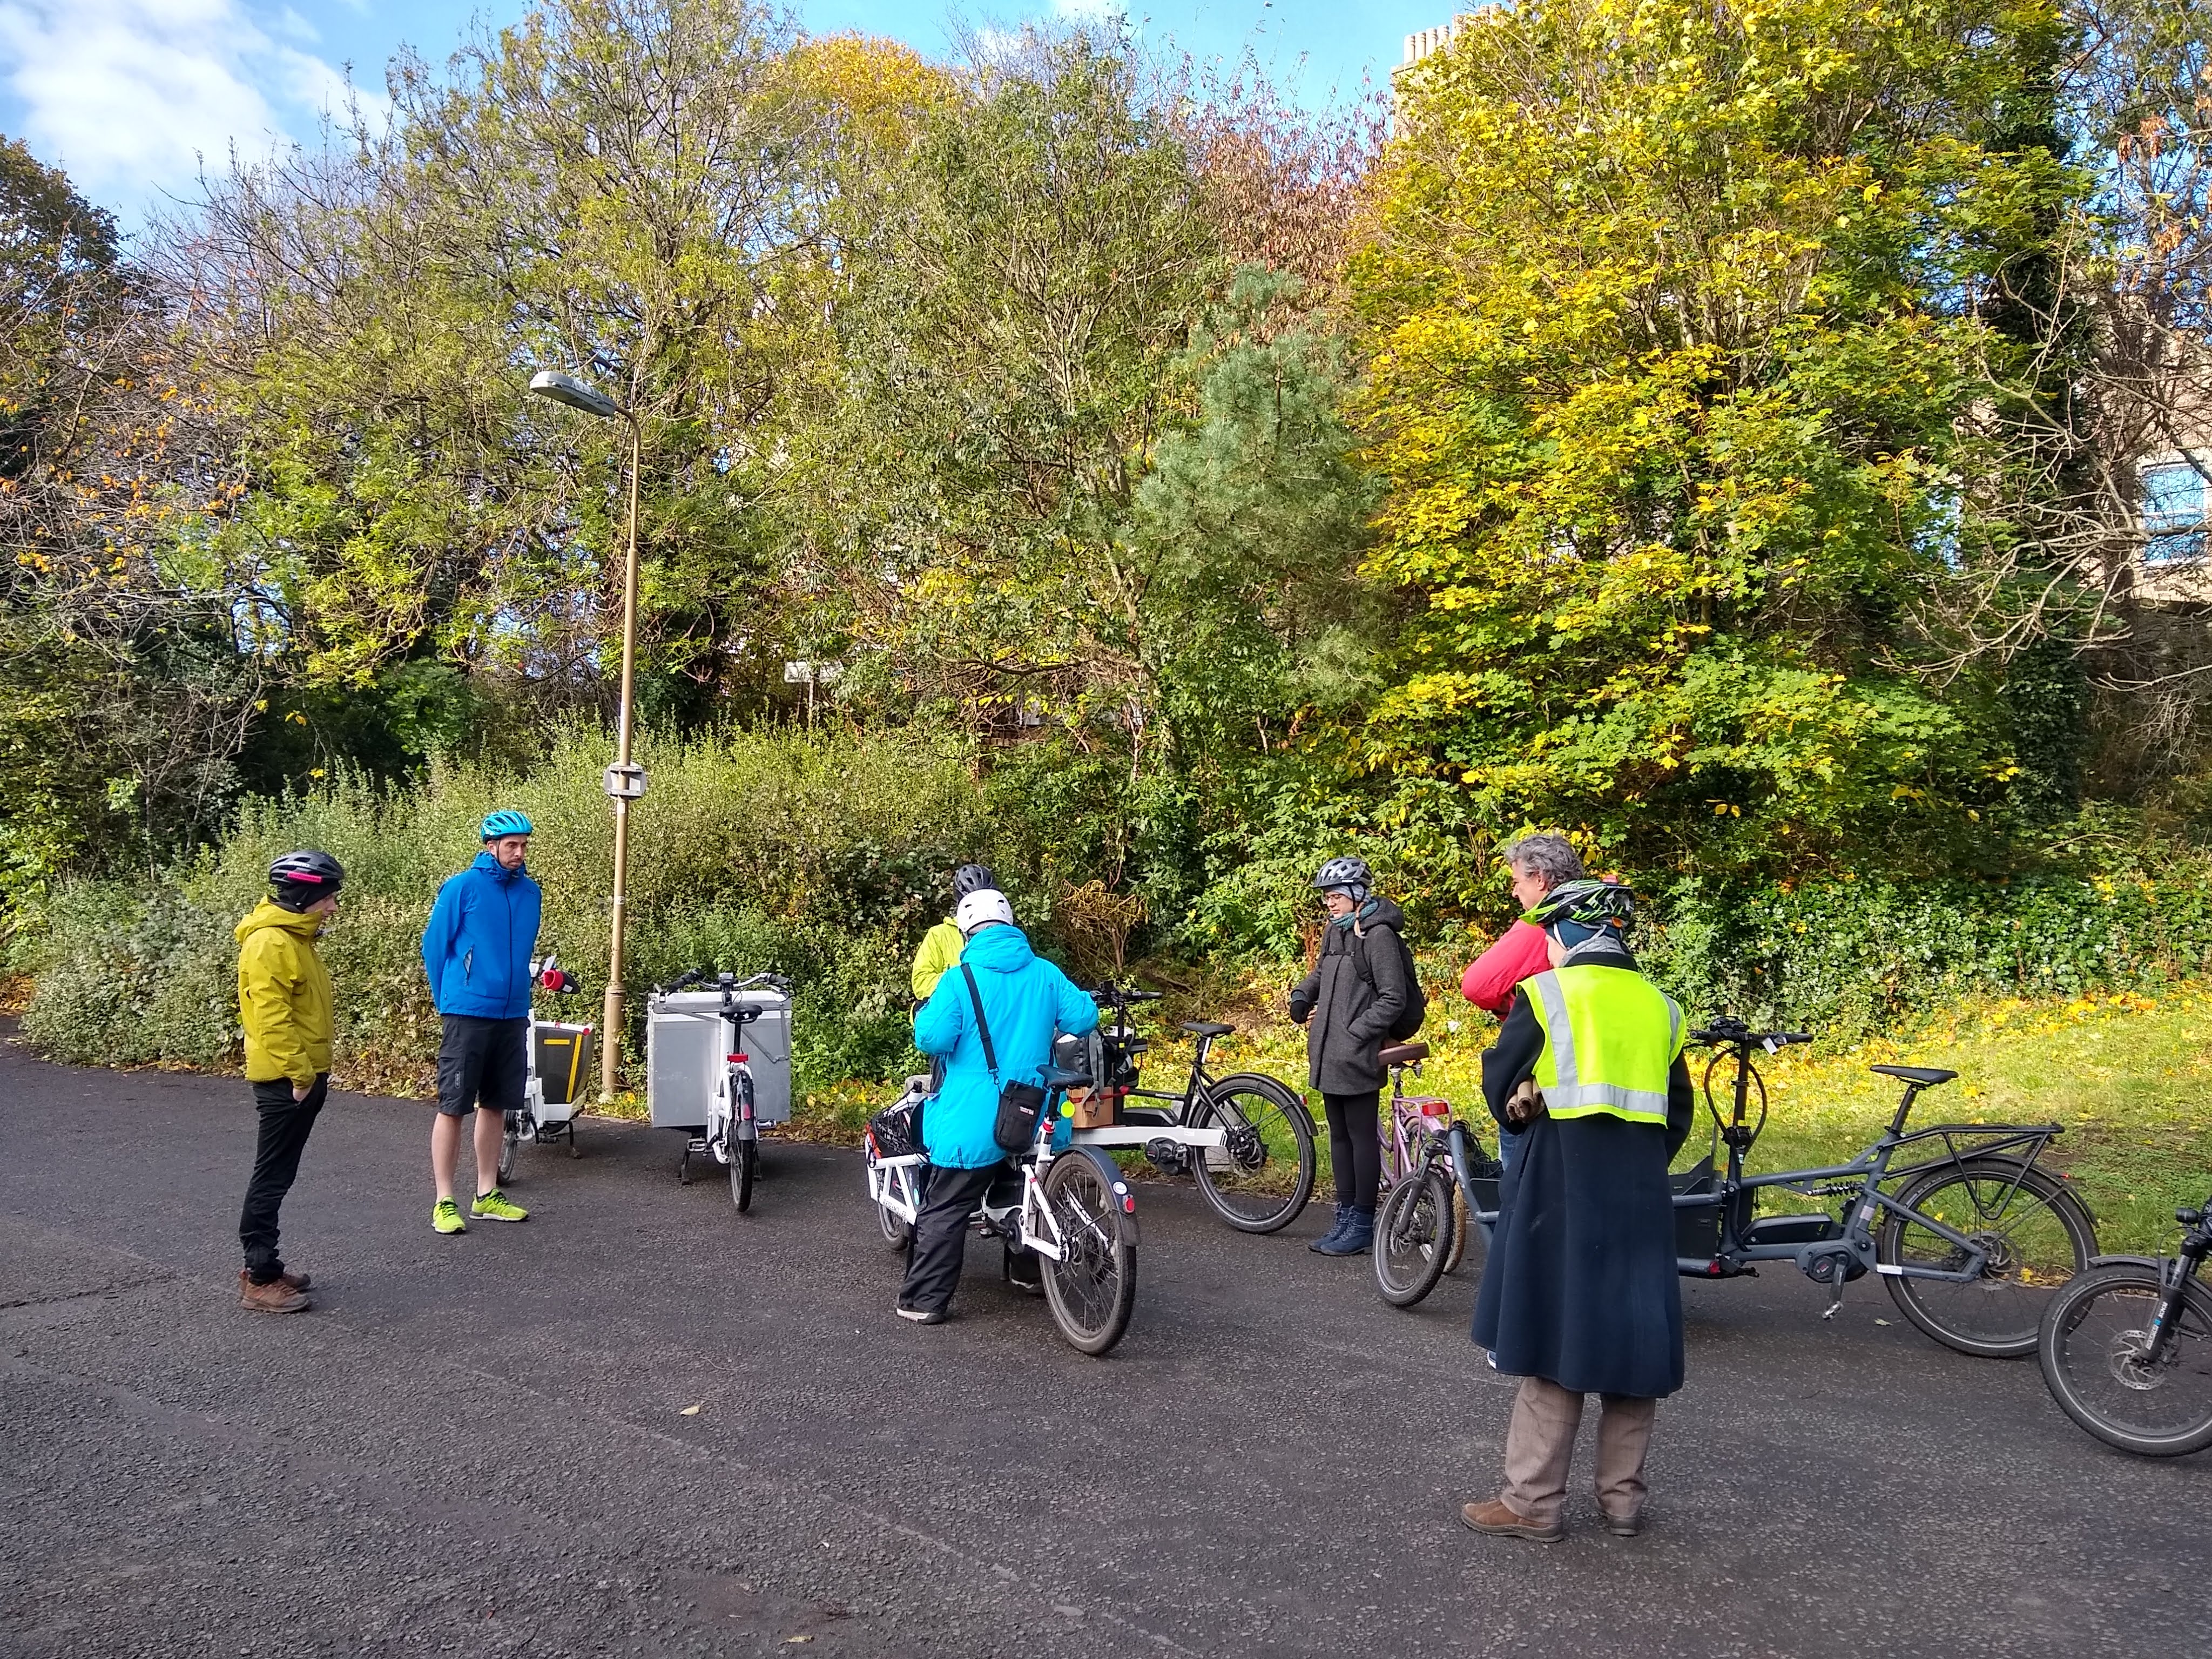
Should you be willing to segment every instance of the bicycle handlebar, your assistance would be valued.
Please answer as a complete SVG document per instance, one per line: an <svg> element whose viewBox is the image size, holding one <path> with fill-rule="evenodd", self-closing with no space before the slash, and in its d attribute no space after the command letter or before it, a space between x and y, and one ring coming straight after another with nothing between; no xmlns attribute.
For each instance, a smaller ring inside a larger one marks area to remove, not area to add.
<svg viewBox="0 0 2212 1659"><path fill-rule="evenodd" d="M1814 1039L1811 1033L1787 1031L1758 1031L1730 1016L1717 1017L1710 1027L1692 1030L1690 1039L1699 1045L1714 1047L1765 1048L1771 1053L1787 1046L1811 1043Z"/></svg>
<svg viewBox="0 0 2212 1659"><path fill-rule="evenodd" d="M1088 993L1093 1000L1110 1006L1118 1001L1131 1004L1161 1000L1164 994L1136 990L1126 990L1109 983Z"/></svg>

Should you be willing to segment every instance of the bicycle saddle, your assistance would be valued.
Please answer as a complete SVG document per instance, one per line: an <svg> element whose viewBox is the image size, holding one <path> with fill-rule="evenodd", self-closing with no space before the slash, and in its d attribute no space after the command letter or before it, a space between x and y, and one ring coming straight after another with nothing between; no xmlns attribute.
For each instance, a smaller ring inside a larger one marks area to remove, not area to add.
<svg viewBox="0 0 2212 1659"><path fill-rule="evenodd" d="M1379 1051L1378 1059L1387 1068L1413 1063L1425 1058L1430 1051L1428 1043L1416 1041L1386 1046Z"/></svg>
<svg viewBox="0 0 2212 1659"><path fill-rule="evenodd" d="M1048 1090L1064 1090L1078 1087L1089 1087L1092 1079L1088 1072L1048 1066L1042 1070L1041 1078L1042 1085Z"/></svg>
<svg viewBox="0 0 2212 1659"><path fill-rule="evenodd" d="M1954 1079L1959 1074L1954 1071L1947 1069L1884 1065L1875 1065L1869 1067L1872 1072L1924 1085L1938 1085Z"/></svg>
<svg viewBox="0 0 2212 1659"><path fill-rule="evenodd" d="M1232 1033L1234 1027L1225 1024L1200 1022L1186 1022L1181 1024L1181 1030L1197 1037L1218 1037Z"/></svg>

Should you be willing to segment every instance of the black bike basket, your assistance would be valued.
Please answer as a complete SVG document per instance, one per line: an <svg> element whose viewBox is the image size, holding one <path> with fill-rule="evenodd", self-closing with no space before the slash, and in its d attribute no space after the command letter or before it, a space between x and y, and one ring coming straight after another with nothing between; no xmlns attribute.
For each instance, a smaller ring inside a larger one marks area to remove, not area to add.
<svg viewBox="0 0 2212 1659"><path fill-rule="evenodd" d="M901 1101L871 1117L868 1127L878 1156L885 1159L925 1154L922 1121L923 1099L915 1098Z"/></svg>

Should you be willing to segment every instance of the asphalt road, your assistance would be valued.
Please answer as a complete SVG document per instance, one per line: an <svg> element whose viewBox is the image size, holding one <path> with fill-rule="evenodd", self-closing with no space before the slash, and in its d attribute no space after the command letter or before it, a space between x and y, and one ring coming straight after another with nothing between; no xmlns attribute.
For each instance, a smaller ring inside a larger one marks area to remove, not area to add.
<svg viewBox="0 0 2212 1659"><path fill-rule="evenodd" d="M251 1103L235 1080L55 1068L0 1049L0 1653L28 1656L525 1654L754 1655L2140 1654L2209 1651L2204 1459L2149 1463L2106 1450L2062 1419L2030 1364L1974 1361L1931 1345L1863 1280L1831 1324L1820 1291L1793 1275L1686 1288L1690 1385L1661 1410L1645 1536L1609 1539L1578 1486L1564 1545L1480 1540L1456 1524L1457 1503L1492 1493L1510 1393L1482 1371L1466 1340L1474 1285L1459 1276L1410 1314L1376 1297L1367 1267L1310 1255L1320 1208L1273 1239L1231 1234L1181 1183L1142 1188L1139 1303L1130 1335L1103 1362L1061 1345L1043 1308L999 1284L995 1243L977 1243L953 1322L923 1330L891 1316L898 1263L880 1242L854 1153L777 1146L750 1217L734 1213L726 1181L678 1186L673 1136L587 1119L581 1158L526 1148L514 1189L533 1218L447 1240L428 1229L425 1105L334 1095L284 1212L286 1257L317 1279L312 1314L256 1317L236 1306L234 1220L252 1146Z"/></svg>

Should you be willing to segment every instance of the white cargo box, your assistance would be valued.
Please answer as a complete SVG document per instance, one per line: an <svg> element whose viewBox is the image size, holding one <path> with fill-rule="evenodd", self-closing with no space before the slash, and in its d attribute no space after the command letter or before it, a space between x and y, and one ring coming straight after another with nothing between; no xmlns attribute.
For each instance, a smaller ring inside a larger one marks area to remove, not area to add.
<svg viewBox="0 0 2212 1659"><path fill-rule="evenodd" d="M723 994L717 988L698 988L653 994L647 1007L647 1092L652 1126L693 1131L704 1128L715 1083L731 1052L744 1052L755 1084L756 1121L767 1125L787 1121L791 1115L791 1006L788 998L764 986L735 992L735 1001L763 1009L760 1017L737 1029L737 1049L726 1047L731 1027L719 1018Z"/></svg>

